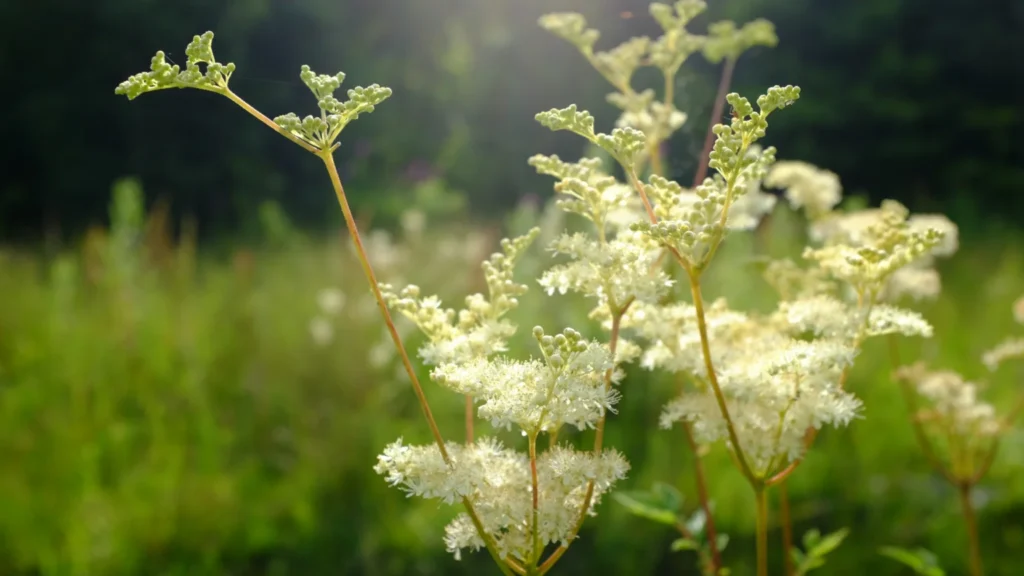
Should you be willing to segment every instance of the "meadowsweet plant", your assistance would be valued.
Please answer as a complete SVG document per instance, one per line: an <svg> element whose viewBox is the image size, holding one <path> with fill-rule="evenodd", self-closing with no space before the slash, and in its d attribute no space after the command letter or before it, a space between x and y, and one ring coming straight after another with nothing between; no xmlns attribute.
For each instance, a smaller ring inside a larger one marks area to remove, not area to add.
<svg viewBox="0 0 1024 576"><path fill-rule="evenodd" d="M959 373L948 370L931 370L923 361L911 365L897 367L894 377L901 385L917 441L929 464L957 491L968 538L968 556L971 576L980 576L983 572L977 523L972 496L972 489L982 481L994 462L1002 438L1008 432L1024 407L1024 394L1019 394L1016 403L1005 414L999 414L993 405L982 398L983 385L979 382L968 381ZM1024 339L1011 337L983 355L982 361L994 373L1002 363L1024 358ZM882 553L912 567L937 568L927 561L934 555L888 547ZM1014 304L1014 314L1017 321L1024 325L1024 296ZM893 365L899 365L898 348L891 347Z"/></svg>

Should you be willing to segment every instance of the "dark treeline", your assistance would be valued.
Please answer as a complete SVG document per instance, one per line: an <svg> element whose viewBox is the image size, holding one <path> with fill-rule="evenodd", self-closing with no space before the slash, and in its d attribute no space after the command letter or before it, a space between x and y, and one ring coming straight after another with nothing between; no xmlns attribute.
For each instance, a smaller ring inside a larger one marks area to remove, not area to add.
<svg viewBox="0 0 1024 576"><path fill-rule="evenodd" d="M364 211L395 200L408 180L432 173L465 193L474 212L496 213L526 195L549 195L550 183L534 174L525 161L534 152L579 156L578 140L547 132L531 120L538 111L575 102L595 113L603 130L615 120L602 81L567 44L538 29L536 18L556 9L580 11L603 33L602 49L635 35L655 33L643 0L175 0L39 0L0 2L0 71L5 133L0 188L0 239L35 239L52 232L71 238L90 224L105 222L111 182L124 175L139 176L150 200L167 199L176 215L193 214L205 233L238 233L256 218L261 201L274 200L304 226L334 224L331 198L319 164L221 98L198 92L152 94L130 103L112 93L117 82L144 68L158 48L180 64L191 35L213 29L218 59L238 64L233 89L269 115L313 112L316 104L296 76L303 62L322 73L347 72L345 88L376 82L394 88L395 97L347 129L339 156L352 196ZM1024 215L1024 147L1017 137L1024 125L1024 2L1013 0L712 0L710 10L691 27L698 32L715 19L767 17L776 24L781 45L744 56L738 69L734 90L753 97L772 84L799 84L804 92L799 105L774 118L771 139L781 158L806 160L838 172L849 192L901 199L919 209L941 208L966 227L992 216L1011 221ZM680 79L678 106L691 116L671 146L673 174L688 182L706 125L717 71L695 56Z"/></svg>

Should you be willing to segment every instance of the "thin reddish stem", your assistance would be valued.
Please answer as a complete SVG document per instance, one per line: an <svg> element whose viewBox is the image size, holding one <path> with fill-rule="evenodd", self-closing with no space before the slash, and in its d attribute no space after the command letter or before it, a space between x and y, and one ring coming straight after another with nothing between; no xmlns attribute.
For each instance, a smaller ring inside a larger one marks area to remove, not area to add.
<svg viewBox="0 0 1024 576"><path fill-rule="evenodd" d="M684 435L691 450L694 455L694 473L696 480L699 501L705 516L705 529L711 555L712 573L717 575L722 565L721 556L718 547L716 525L711 511L707 488L706 477L701 454L698 446L693 437L690 423L686 422L683 427Z"/></svg>
<svg viewBox="0 0 1024 576"><path fill-rule="evenodd" d="M735 67L736 60L728 57L723 68L706 136L693 183L693 187L700 186L707 174L709 157L714 141L713 127L720 122L724 109L726 99Z"/></svg>

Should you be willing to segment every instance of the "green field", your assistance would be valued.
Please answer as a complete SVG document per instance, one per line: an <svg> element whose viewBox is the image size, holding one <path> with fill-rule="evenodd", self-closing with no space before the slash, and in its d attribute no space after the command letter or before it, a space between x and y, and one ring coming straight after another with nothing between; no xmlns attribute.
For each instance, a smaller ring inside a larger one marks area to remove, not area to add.
<svg viewBox="0 0 1024 576"><path fill-rule="evenodd" d="M140 574L497 574L486 554L476 553L457 562L444 552L441 529L457 510L405 497L372 471L377 453L396 437L429 442L412 390L398 364L346 238L302 238L283 223L258 247L199 246L187 230L172 242L160 210L145 212L131 182L116 189L111 230L94 230L77 246L46 255L12 248L0 253L0 573L80 576ZM790 483L795 530L851 528L851 534L821 574L908 574L876 553L879 545L923 546L936 552L951 575L964 573L965 537L954 492L930 471L913 438L884 344L870 341L851 376L851 388L865 400L864 418L841 430L826 430ZM940 265L945 289L939 300L916 307L936 326L933 340L901 342L903 359L923 359L991 382L985 392L999 408L1007 406L1022 381L1019 369L987 374L979 355L1016 329L1009 307L1024 290L1024 240L1003 233L964 238L958 255ZM479 261L496 248L497 237L538 223L545 231L519 270L527 284L551 259L541 248L562 225L560 213L523 210L501 225L443 222L367 234L370 254L382 279L400 285L411 281L457 305L466 293L480 289ZM606 443L626 453L633 467L623 488L643 489L660 480L674 483L696 507L690 455L678 431L656 428L660 408L674 393L675 383L632 367L622 387L624 398L610 423ZM670 552L671 530L630 515L610 497L556 569L561 574L695 573L693 552ZM1024 561L1024 434L1009 435L994 468L976 493L987 573L1014 576ZM755 234L730 236L704 284L708 298L724 296L740 308L770 306L773 296L760 277L757 256L792 254L801 240L793 213L781 206ZM752 496L719 446L705 458L718 528L731 536L724 556L736 575L753 573ZM541 317L546 329L589 326L587 303L568 296L547 296L534 284L514 316L528 328ZM428 393L444 433L452 440L462 439L462 398L430 384ZM333 315L320 310L317 297L325 290L339 290L345 298ZM411 348L419 341L410 324L402 324Z"/></svg>

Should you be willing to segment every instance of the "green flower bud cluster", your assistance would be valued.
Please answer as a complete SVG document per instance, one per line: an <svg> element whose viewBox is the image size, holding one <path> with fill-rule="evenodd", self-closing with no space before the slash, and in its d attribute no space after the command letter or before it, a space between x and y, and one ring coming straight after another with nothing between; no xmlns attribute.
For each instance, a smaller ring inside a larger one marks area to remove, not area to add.
<svg viewBox="0 0 1024 576"><path fill-rule="evenodd" d="M647 143L647 136L639 130L629 127L616 128L609 134L595 134L594 129L594 118L588 111L579 111L574 103L565 109L553 109L539 113L534 117L539 123L553 131L564 130L574 132L592 142L608 152L618 161L625 166L631 166L635 163L637 156L645 150Z"/></svg>
<svg viewBox="0 0 1024 576"><path fill-rule="evenodd" d="M934 228L915 228L907 224L908 210L898 202L890 200L883 202L880 213L875 221L865 229L856 245L842 243L829 245L816 249L807 247L803 257L816 261L834 277L848 283L861 295L877 295L883 288L887 279L897 270L931 253L943 240L944 232Z"/></svg>
<svg viewBox="0 0 1024 576"><path fill-rule="evenodd" d="M694 267L701 268L705 265L714 248L721 240L725 233L727 196L720 180L709 179L694 190L696 197L688 206L675 208L672 219L661 220L655 224L644 222L633 224L632 229L645 234L653 241L672 247ZM652 177L652 181L648 188L653 190L661 188L657 195L667 196L674 187L666 185L665 180Z"/></svg>
<svg viewBox="0 0 1024 576"><path fill-rule="evenodd" d="M529 164L535 167L539 173L553 176L559 180L554 187L555 191L565 195L555 200L556 206L563 211L580 215L595 223L599 229L604 227L610 211L620 208L622 195L610 194L608 189L617 186L624 186L614 178L601 170L601 160L597 158L585 158L576 163L567 163L554 156L535 155L529 159ZM626 193L627 199L632 194Z"/></svg>
<svg viewBox="0 0 1024 576"><path fill-rule="evenodd" d="M722 124L716 125L713 130L717 138L709 158L709 166L719 172L725 179L735 178L739 173L757 162L746 154L751 144L764 137L767 129L767 118L772 112L793 104L800 97L800 88L793 86L780 87L775 85L757 99L759 110L755 111L748 100L736 93L732 93L727 96L727 101L733 108L733 117L729 125ZM774 150L768 147L763 154L774 154ZM763 174L756 179L763 178Z"/></svg>
<svg viewBox="0 0 1024 576"><path fill-rule="evenodd" d="M341 101L334 97L334 93L345 79L345 74L340 72L333 76L314 73L308 65L303 65L299 76L317 99L321 113L319 117L310 115L300 119L294 112L279 116L273 119L281 128L317 148L324 149L330 148L346 125L364 113L372 113L376 106L392 95L391 89L374 84L367 87L357 87L347 92L348 100Z"/></svg>
<svg viewBox="0 0 1024 576"><path fill-rule="evenodd" d="M689 56L699 51L706 42L706 37L689 33L685 28L691 20L706 10L706 3L702 0L680 0L672 6L659 3L650 4L650 13L663 29L665 33L650 45L650 59L652 64L662 70L666 77L673 77Z"/></svg>
<svg viewBox="0 0 1024 576"><path fill-rule="evenodd" d="M557 155L543 155L539 154L531 157L528 161L529 165L535 167L538 173L552 176L558 179L577 178L589 182L594 178L602 178L608 175L601 171L602 163L601 158L584 158L574 163L562 161Z"/></svg>
<svg viewBox="0 0 1024 576"><path fill-rule="evenodd" d="M489 293L489 307L484 317L491 318L499 317L518 306L517 298L527 292L528 286L513 281L513 275L516 264L540 233L540 228L535 227L522 236L512 239L505 238L501 242L502 252L492 254L490 258L483 262L482 266ZM472 311L471 300L467 298L467 305Z"/></svg>
<svg viewBox="0 0 1024 576"><path fill-rule="evenodd" d="M804 269L790 259L772 260L767 266L763 274L763 278L778 294L780 300L785 302L837 294L837 287L834 281L824 269L817 266Z"/></svg>
<svg viewBox="0 0 1024 576"><path fill-rule="evenodd" d="M553 109L535 114L535 119L543 126L553 131L567 130L593 141L596 137L594 131L594 118L588 111L580 111L575 104L562 109Z"/></svg>
<svg viewBox="0 0 1024 576"><path fill-rule="evenodd" d="M622 87L629 86L635 72L642 64L651 44L650 37L635 37L608 51L595 53L593 57L593 65L613 86Z"/></svg>
<svg viewBox="0 0 1024 576"><path fill-rule="evenodd" d="M208 31L201 36L195 36L187 46L185 52L187 57L185 70L181 70L179 66L170 64L163 51L158 51L152 59L150 71L133 75L116 87L115 94L127 96L130 101L142 94L169 88L193 88L216 92L225 92L231 76L236 66L232 63L223 64L216 61L212 49L213 33Z"/></svg>
<svg viewBox="0 0 1024 576"><path fill-rule="evenodd" d="M535 326L532 332L534 337L537 341L541 351L549 366L556 369L560 369L565 365L565 361L574 354L585 352L588 348L588 343L579 332L571 328L567 328L561 333L553 336L547 335L541 326Z"/></svg>
<svg viewBox="0 0 1024 576"><path fill-rule="evenodd" d="M590 53L600 34L597 30L587 28L587 23L585 17L577 13L564 12L544 15L539 20L540 26L572 44L585 53Z"/></svg>
<svg viewBox="0 0 1024 576"><path fill-rule="evenodd" d="M773 23L763 19L757 19L737 28L733 21L722 21L711 24L708 28L709 35L703 46L703 54L709 62L716 64L725 59L736 60L745 51L755 46L775 47L779 43Z"/></svg>

